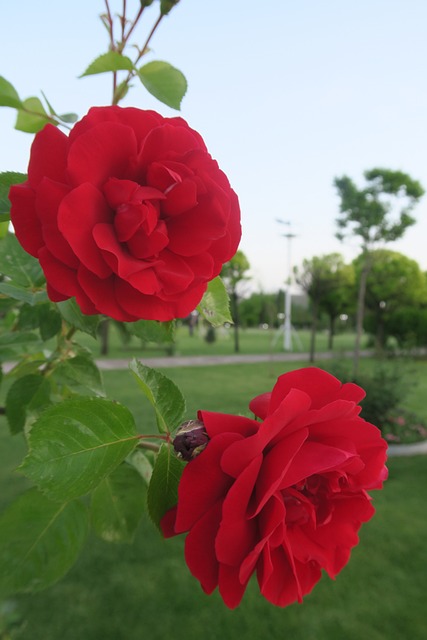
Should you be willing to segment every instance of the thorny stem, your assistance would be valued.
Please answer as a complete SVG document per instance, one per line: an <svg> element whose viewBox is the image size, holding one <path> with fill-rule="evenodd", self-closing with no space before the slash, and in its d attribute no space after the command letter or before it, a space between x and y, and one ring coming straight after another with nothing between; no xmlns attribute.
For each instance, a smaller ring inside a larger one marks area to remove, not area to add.
<svg viewBox="0 0 427 640"><path fill-rule="evenodd" d="M155 434L157 435L139 435L138 438L140 441L138 445L139 448L144 448L158 453L160 449L159 445L153 443L145 442L145 440L153 438L158 440L162 440L170 444L171 439L169 434L163 436Z"/></svg>

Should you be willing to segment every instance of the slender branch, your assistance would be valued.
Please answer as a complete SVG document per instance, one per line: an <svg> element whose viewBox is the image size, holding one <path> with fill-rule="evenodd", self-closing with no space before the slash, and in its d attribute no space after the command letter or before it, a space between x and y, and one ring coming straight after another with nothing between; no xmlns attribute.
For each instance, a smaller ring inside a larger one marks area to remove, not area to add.
<svg viewBox="0 0 427 640"><path fill-rule="evenodd" d="M122 48L124 45L124 36L126 20L126 10L127 12L126 0L123 0L123 9L121 19L121 28L122 26L121 35L121 40Z"/></svg>
<svg viewBox="0 0 427 640"><path fill-rule="evenodd" d="M152 38L155 32L164 16L163 14L160 14L152 29L149 34L147 39L140 52L134 64L136 65L145 53Z"/></svg>
<svg viewBox="0 0 427 640"><path fill-rule="evenodd" d="M114 39L113 26L113 20L110 9L109 4L109 0L105 0L106 7L109 26L110 42L110 47L111 51L115 51L116 47ZM113 98L112 102L114 103L114 98L116 93L117 81L117 73L115 70L113 73Z"/></svg>
<svg viewBox="0 0 427 640"><path fill-rule="evenodd" d="M132 22L128 32L126 35L123 35L123 39L122 41L124 46L127 43L129 38L131 34L135 28L143 12L145 6L141 6L133 22Z"/></svg>

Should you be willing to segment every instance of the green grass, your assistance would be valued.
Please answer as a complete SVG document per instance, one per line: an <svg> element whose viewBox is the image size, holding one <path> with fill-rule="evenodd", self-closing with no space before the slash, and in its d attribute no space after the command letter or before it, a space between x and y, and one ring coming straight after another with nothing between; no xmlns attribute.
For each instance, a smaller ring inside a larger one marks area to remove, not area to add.
<svg viewBox="0 0 427 640"><path fill-rule="evenodd" d="M427 457L390 459L390 477L383 492L373 493L377 515L361 529L361 543L354 551L350 562L334 582L325 576L302 605L293 605L283 610L275 608L260 597L256 583L251 583L241 606L235 611L228 611L217 594L207 597L189 573L184 562L182 538L164 541L146 518L142 521L134 546L113 546L91 537L81 558L64 580L40 594L16 597L16 603L26 625L16 637L22 640L161 640L170 637L188 640L223 640L271 638L291 638L295 640L394 640L421 640L427 637L427 620L425 614L425 595L427 591L427 519L425 515L427 492ZM283 363L263 363L255 365L235 365L164 370L182 389L188 401L188 417L192 417L198 408L235 413L246 413L248 400L254 395L271 389L278 374L294 367ZM124 402L133 411L142 430L153 431L154 423L151 410L127 371L112 371L104 374L108 395ZM3 417L0 423L0 501L3 506L24 489L26 481L18 477L10 482L10 472L22 458L23 446L19 439L7 436ZM412 366L414 379L421 378L419 387L414 387L409 408L422 405L426 390L425 362ZM364 367L374 366L371 362L363 362Z"/></svg>
<svg viewBox="0 0 427 640"><path fill-rule="evenodd" d="M201 327L191 337L187 327L182 326L177 329L176 335L175 354L184 356L199 355L230 355L234 353L234 345L233 328L221 328L216 330L216 339L214 343L208 343L204 338L207 328ZM283 352L283 333L277 330L247 329L240 329L239 334L240 350L242 354L269 353L278 353ZM124 345L121 341L116 328L113 324L110 329L109 348L108 358L139 356L154 357L166 355L166 346L160 346L153 343L143 346L138 338L132 337L130 344ZM351 350L354 345L354 334L349 332L336 334L334 341L334 352L339 353L345 350ZM300 330L293 335L293 350L297 352L308 352L310 341L310 332L306 330ZM79 334L78 341L91 348L96 356L100 353L100 343L86 335ZM316 351L319 353L327 351L327 332L319 332L316 337ZM365 338L363 345L367 344Z"/></svg>

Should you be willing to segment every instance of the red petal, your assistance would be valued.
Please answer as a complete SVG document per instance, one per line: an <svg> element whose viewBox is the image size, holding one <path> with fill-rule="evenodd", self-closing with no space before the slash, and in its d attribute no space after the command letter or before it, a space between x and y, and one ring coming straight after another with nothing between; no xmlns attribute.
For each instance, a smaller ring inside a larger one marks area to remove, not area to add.
<svg viewBox="0 0 427 640"><path fill-rule="evenodd" d="M162 533L165 538L169 538L177 535L175 531L175 527L177 508L176 506L167 511L162 518L160 522L160 526Z"/></svg>
<svg viewBox="0 0 427 640"><path fill-rule="evenodd" d="M207 432L210 438L212 438L221 433L231 432L239 434L245 437L249 437L258 431L259 423L243 416L233 415L214 412L203 411L199 411L199 417L204 423Z"/></svg>
<svg viewBox="0 0 427 640"><path fill-rule="evenodd" d="M31 147L31 153L28 171L28 177L29 183L32 187L36 187L45 176L57 182L67 183L66 172L66 166L69 140L66 135L53 125L47 124L35 137Z"/></svg>
<svg viewBox="0 0 427 640"><path fill-rule="evenodd" d="M39 249L44 246L44 242L42 234L40 222L37 215L35 207L35 193L29 186L28 181L27 183L11 186L9 193L9 198L11 202L11 219L17 238L24 249L32 256L37 257Z"/></svg>
<svg viewBox="0 0 427 640"><path fill-rule="evenodd" d="M116 277L112 275L108 278L100 279L91 271L82 266L78 270L78 280L81 287L99 313L102 313L116 320L120 321L131 322L140 318L125 311L119 303L116 296Z"/></svg>
<svg viewBox="0 0 427 640"><path fill-rule="evenodd" d="M105 261L93 237L93 230L96 224L111 221L112 213L100 191L90 184L86 183L73 190L63 198L58 214L58 227L74 252L84 266L100 278L107 278L111 273L111 269Z"/></svg>
<svg viewBox="0 0 427 640"><path fill-rule="evenodd" d="M180 481L178 492L178 510L175 530L179 533L189 530L214 504L223 499L234 480L222 472L220 465L220 460L223 453L229 445L239 439L238 434L226 433L217 436L210 441L202 453L186 465Z"/></svg>
<svg viewBox="0 0 427 640"><path fill-rule="evenodd" d="M241 584L239 577L239 572L238 568L221 564L219 568L219 574L218 581L219 591L224 602L228 608L235 609L240 603L246 589L247 582Z"/></svg>
<svg viewBox="0 0 427 640"><path fill-rule="evenodd" d="M75 270L71 269L63 263L59 261L50 253L46 247L43 247L39 252L39 258L40 264L44 272L46 279L54 290L67 298L75 296L79 289L79 286L77 280L77 274Z"/></svg>
<svg viewBox="0 0 427 640"><path fill-rule="evenodd" d="M146 137L140 154L138 160L138 165L143 168L147 168L153 162L165 160L180 160L183 155L192 150L200 148L200 137L197 137L183 120L183 126L174 126L171 124L164 124L152 130Z"/></svg>
<svg viewBox="0 0 427 640"><path fill-rule="evenodd" d="M208 508L204 514L192 528L187 536L185 544L185 556L186 562L193 576L199 580L204 591L209 594L215 589L218 584L218 571L219 567L215 552L215 539L221 517L221 502L217 502ZM194 462L193 460L188 466Z"/></svg>
<svg viewBox="0 0 427 640"><path fill-rule="evenodd" d="M258 417L262 419L266 418L268 414L268 409L271 397L271 392L268 392L257 396L250 401L249 405L249 409Z"/></svg>
<svg viewBox="0 0 427 640"><path fill-rule="evenodd" d="M70 189L68 186L55 182L45 177L40 183L36 195L36 207L42 227L43 238L47 248L59 261L64 263L72 269L77 269L79 262L78 258L74 253L58 228L58 209L64 197L69 193Z"/></svg>
<svg viewBox="0 0 427 640"><path fill-rule="evenodd" d="M102 187L108 179L112 177L132 180L136 177L134 165L137 152L137 143L134 131L129 127L115 122L104 122L89 129L79 136L75 138L70 147L68 155L68 173L71 183L75 186L88 182L98 187Z"/></svg>

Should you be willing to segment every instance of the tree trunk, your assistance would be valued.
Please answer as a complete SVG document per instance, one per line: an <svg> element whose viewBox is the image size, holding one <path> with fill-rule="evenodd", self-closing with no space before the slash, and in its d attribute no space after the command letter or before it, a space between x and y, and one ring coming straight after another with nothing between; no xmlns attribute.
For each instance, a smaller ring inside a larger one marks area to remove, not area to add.
<svg viewBox="0 0 427 640"><path fill-rule="evenodd" d="M101 355L107 355L109 348L109 332L110 320L106 319L100 323L99 328L101 343L100 351Z"/></svg>
<svg viewBox="0 0 427 640"><path fill-rule="evenodd" d="M369 254L365 251L365 257L360 279L358 294L356 325L356 333L353 363L353 377L357 377L359 369L360 348L363 326L367 280L371 267L371 260Z"/></svg>
<svg viewBox="0 0 427 640"><path fill-rule="evenodd" d="M233 291L231 296L233 309L234 333L234 350L237 354L240 350L239 339L239 324L238 303L238 299L237 292Z"/></svg>
<svg viewBox="0 0 427 640"><path fill-rule="evenodd" d="M328 350L332 352L333 346L333 340L335 333L335 316L331 315L329 317L329 327L328 346Z"/></svg>
<svg viewBox="0 0 427 640"><path fill-rule="evenodd" d="M315 359L315 345L317 325L318 307L318 303L313 301L312 306L312 322L311 331L310 346L309 360L312 364Z"/></svg>

